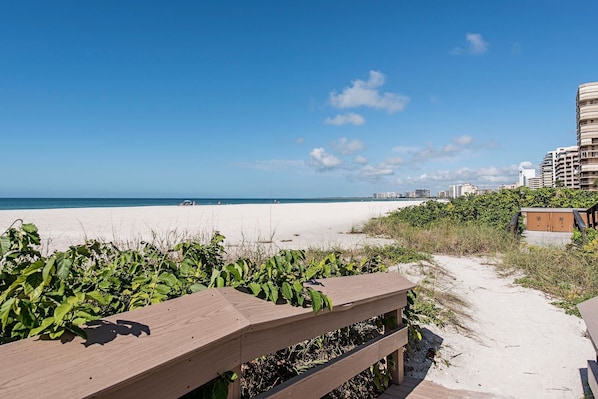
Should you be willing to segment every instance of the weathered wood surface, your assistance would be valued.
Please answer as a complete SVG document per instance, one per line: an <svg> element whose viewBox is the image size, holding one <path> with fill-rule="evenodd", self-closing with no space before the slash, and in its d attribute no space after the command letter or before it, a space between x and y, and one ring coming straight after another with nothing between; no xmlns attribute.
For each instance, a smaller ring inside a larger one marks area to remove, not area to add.
<svg viewBox="0 0 598 399"><path fill-rule="evenodd" d="M597 354L598 354L598 297L596 297L578 304L578 308L587 327L588 332Z"/></svg>
<svg viewBox="0 0 598 399"><path fill-rule="evenodd" d="M361 372L399 347L407 345L407 328L403 328L376 338L320 366L315 367L304 373L291 379L256 397L256 399L273 399L292 398L315 399L320 398L340 385Z"/></svg>
<svg viewBox="0 0 598 399"><path fill-rule="evenodd" d="M587 328L590 339L594 347L595 351L593 359L588 361L588 383L594 396L598 396L598 365L596 361L598 357L598 297L596 297L578 304L578 309L579 309Z"/></svg>
<svg viewBox="0 0 598 399"><path fill-rule="evenodd" d="M488 393L460 390L449 389L429 381L413 378L406 377L404 383L400 385L391 385L383 394L379 396L379 399L505 399L503 397Z"/></svg>
<svg viewBox="0 0 598 399"><path fill-rule="evenodd" d="M403 307L406 294L414 285L394 272L322 280L315 287L330 296L334 305L332 313L327 311L314 315L311 309L296 308L289 305L276 305L230 288L212 289L103 319L86 327L87 342L76 336L70 342L46 341L34 338L0 346L0 397L39 398L101 398L105 397L150 398L176 398L214 378L220 373L237 368L241 363L357 321Z"/></svg>

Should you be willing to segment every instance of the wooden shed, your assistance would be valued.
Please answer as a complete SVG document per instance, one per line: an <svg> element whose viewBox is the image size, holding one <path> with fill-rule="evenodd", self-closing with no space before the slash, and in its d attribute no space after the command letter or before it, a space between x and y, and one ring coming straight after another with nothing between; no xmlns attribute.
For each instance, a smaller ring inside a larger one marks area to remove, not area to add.
<svg viewBox="0 0 598 399"><path fill-rule="evenodd" d="M521 208L521 212L524 219L524 223L527 230L534 231L563 232L573 232L574 228L574 221L573 210L577 209L584 220L587 224L586 208Z"/></svg>

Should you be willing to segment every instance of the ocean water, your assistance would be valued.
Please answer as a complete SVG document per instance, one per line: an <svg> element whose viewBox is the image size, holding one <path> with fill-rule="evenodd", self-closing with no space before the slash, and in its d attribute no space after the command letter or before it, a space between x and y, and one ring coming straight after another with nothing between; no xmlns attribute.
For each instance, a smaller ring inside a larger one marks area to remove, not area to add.
<svg viewBox="0 0 598 399"><path fill-rule="evenodd" d="M184 200L189 200L194 201L198 205L215 205L219 203L223 205L230 204L260 204L283 203L319 203L342 202L387 201L384 199L374 199L366 197L341 197L339 198L284 198L280 199L264 198L201 198L197 199L191 198L0 198L0 210L33 209L85 208L108 207L128 207L151 206L177 206ZM400 199L392 199L396 201Z"/></svg>

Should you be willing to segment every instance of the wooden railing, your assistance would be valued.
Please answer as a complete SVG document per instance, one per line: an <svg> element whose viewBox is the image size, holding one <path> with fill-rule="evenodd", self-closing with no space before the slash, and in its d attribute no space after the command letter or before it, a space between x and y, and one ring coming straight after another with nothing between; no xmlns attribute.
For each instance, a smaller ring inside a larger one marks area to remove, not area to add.
<svg viewBox="0 0 598 399"><path fill-rule="evenodd" d="M591 228L597 228L598 226L597 221L598 207L598 203L591 207L586 210L587 222L587 226Z"/></svg>
<svg viewBox="0 0 598 399"><path fill-rule="evenodd" d="M407 342L407 328L401 325L402 310L407 304L407 292L415 286L396 273L379 273L358 276L331 278L317 281L313 288L320 290L331 298L334 310L314 314L312 309L273 304L231 288L212 289L110 317L84 326L88 336L86 341L76 336L62 342L32 338L0 346L0 397L21 398L177 398L230 370L240 373L241 364L300 342L378 315L396 320L397 328L386 330L383 335L317 368L304 373L260 396L260 398L299 397L319 398L386 356L393 356L391 377L395 384L403 381L403 348ZM229 391L229 398L240 398L240 387L238 379Z"/></svg>
<svg viewBox="0 0 598 399"><path fill-rule="evenodd" d="M587 229L592 228L596 229L598 226L597 221L598 207L598 203L591 207L584 210L580 210L576 209L573 210L574 220L574 227L580 230L582 234L582 241L586 244L587 238ZM582 213L585 217L585 221L582 215Z"/></svg>
<svg viewBox="0 0 598 399"><path fill-rule="evenodd" d="M587 327L588 333L595 350L592 360L588 360L588 384L594 396L598 396L598 297L586 301L579 304L578 307L585 323Z"/></svg>
<svg viewBox="0 0 598 399"><path fill-rule="evenodd" d="M510 224L510 231L513 236L515 236L517 233L518 228L519 224L519 220L521 216L521 212L519 211L512 216L512 218Z"/></svg>

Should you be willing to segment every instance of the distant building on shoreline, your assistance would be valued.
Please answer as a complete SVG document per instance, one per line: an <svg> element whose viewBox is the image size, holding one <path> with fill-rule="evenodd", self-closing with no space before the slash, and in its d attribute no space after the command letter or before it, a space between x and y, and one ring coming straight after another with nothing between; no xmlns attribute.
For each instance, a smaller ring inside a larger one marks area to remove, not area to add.
<svg viewBox="0 0 598 399"><path fill-rule="evenodd" d="M418 198L430 198L430 190L428 189L416 189L415 192L415 197Z"/></svg>
<svg viewBox="0 0 598 399"><path fill-rule="evenodd" d="M474 194L478 191L478 187L469 183L464 183L466 184L458 185L453 185L449 186L448 197L452 199L460 197L464 195L470 194Z"/></svg>
<svg viewBox="0 0 598 399"><path fill-rule="evenodd" d="M382 192L378 193L373 193L373 198L376 199L384 199L397 198L401 198L403 197L402 194L394 192Z"/></svg>

